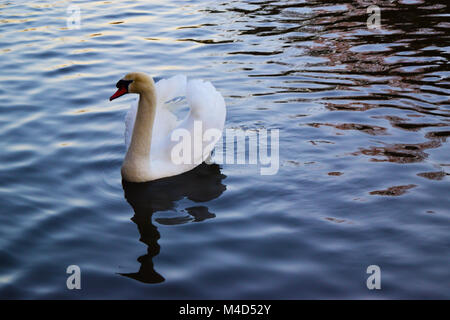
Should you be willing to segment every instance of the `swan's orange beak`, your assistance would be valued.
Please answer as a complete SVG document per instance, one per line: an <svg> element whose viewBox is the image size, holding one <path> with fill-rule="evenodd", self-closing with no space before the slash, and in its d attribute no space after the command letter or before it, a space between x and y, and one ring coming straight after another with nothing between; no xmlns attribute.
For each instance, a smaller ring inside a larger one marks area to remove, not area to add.
<svg viewBox="0 0 450 320"><path fill-rule="evenodd" d="M127 87L119 87L118 90L108 99L111 101L127 93L128 93L128 91Z"/></svg>
<svg viewBox="0 0 450 320"><path fill-rule="evenodd" d="M126 80L122 79L117 82L116 87L119 89L110 97L110 101L111 101L129 92L128 89L129 85L134 81L132 80Z"/></svg>

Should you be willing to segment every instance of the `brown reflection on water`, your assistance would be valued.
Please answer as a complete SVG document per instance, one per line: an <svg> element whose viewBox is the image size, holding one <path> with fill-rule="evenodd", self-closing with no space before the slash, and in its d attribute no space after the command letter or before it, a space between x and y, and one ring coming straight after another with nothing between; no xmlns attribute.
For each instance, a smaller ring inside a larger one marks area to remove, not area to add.
<svg viewBox="0 0 450 320"><path fill-rule="evenodd" d="M450 125L442 122L438 123L418 123L404 122L409 120L407 119L396 116L374 116L371 118L380 119L385 119L389 120L392 126L398 128L411 131L418 131L424 128L431 127L444 127Z"/></svg>
<svg viewBox="0 0 450 320"><path fill-rule="evenodd" d="M366 111L376 107L376 105L372 105L367 103L357 102L352 102L344 104L340 104L328 102L326 102L325 105L326 108L331 111Z"/></svg>
<svg viewBox="0 0 450 320"><path fill-rule="evenodd" d="M446 142L448 137L450 136L450 131L434 131L432 132L428 132L425 136L426 138L433 139L438 139L439 141Z"/></svg>
<svg viewBox="0 0 450 320"><path fill-rule="evenodd" d="M378 190L370 192L371 195L394 196L398 196L402 195L408 191L406 190L408 190L413 188L417 186L413 184L409 184L411 185L394 186L389 188L385 190Z"/></svg>
<svg viewBox="0 0 450 320"><path fill-rule="evenodd" d="M431 148L437 148L442 144L436 140L432 140L427 142L415 144L397 144L382 146L372 146L368 148L360 148L360 151L351 154L356 156L361 155L371 156L382 157L384 158L371 158L371 161L376 162L384 162L407 163L411 163L420 162L427 158L428 154L423 151Z"/></svg>
<svg viewBox="0 0 450 320"><path fill-rule="evenodd" d="M443 179L446 175L450 175L450 174L447 173L443 171L440 171L436 172L427 172L419 173L416 175L432 180L443 180Z"/></svg>
<svg viewBox="0 0 450 320"><path fill-rule="evenodd" d="M317 128L321 126L328 126L333 127L340 130L356 130L361 131L370 135L385 135L386 133L386 128L378 126L364 124L348 123L335 124L329 123L310 123L309 126L315 127Z"/></svg>
<svg viewBox="0 0 450 320"><path fill-rule="evenodd" d="M328 172L328 175L331 176L340 176L344 173L340 172Z"/></svg>

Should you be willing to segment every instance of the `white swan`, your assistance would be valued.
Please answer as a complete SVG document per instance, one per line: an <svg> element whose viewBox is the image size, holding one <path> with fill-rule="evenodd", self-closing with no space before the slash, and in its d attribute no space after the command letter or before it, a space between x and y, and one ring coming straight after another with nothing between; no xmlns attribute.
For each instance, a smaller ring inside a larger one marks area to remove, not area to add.
<svg viewBox="0 0 450 320"><path fill-rule="evenodd" d="M140 97L132 105L126 116L125 140L127 151L121 170L123 179L132 182L145 182L180 174L196 167L209 157L216 143L220 138L225 123L226 111L224 99L211 83L200 80L191 80L187 81L186 77L181 75L159 81L155 84L152 78L143 73L136 72L128 74L116 84L117 92L111 96L110 101L128 93L137 93ZM201 141L201 153L194 152L190 160L180 164L173 160L173 149L180 146L179 133L188 133L191 138L187 146L194 148L195 141ZM178 122L176 115L172 113L167 102L181 96L186 97L190 110L187 116L182 120ZM219 133L215 135L205 134L210 129Z"/></svg>

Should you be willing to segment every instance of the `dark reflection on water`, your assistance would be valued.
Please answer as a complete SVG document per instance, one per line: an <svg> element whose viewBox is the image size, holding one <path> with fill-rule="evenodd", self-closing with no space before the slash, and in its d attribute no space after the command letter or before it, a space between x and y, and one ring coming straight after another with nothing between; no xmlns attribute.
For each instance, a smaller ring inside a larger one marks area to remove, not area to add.
<svg viewBox="0 0 450 320"><path fill-rule="evenodd" d="M139 257L138 260L141 266L138 272L134 273L121 273L121 275L146 283L160 283L166 279L154 270L153 259L160 251L160 247L157 242L160 236L156 226L152 222L152 217L155 212L160 211L164 211L173 209L177 201L185 197L195 202L206 202L214 199L218 197L226 190L226 186L221 181L227 177L220 172L220 167L216 164L209 165L204 163L194 169L178 176L165 178L145 183L131 183L124 180L122 181L125 197L135 212L132 221L137 225L140 236L139 240L148 246L147 254ZM209 212L207 207L203 206L185 208L194 219L190 219L189 217L161 218L157 220L159 223L171 225L192 221L196 222L215 217L215 214Z"/></svg>

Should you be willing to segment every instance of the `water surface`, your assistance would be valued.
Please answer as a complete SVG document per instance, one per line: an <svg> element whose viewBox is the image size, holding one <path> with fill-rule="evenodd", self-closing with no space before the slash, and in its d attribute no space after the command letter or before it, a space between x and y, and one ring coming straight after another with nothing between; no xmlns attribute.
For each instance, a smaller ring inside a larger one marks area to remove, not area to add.
<svg viewBox="0 0 450 320"><path fill-rule="evenodd" d="M449 117L450 69L449 12L446 1L380 1L382 30L368 30L366 9L374 1L140 1L0 1L0 290L0 298L135 298L139 299L200 298L273 298L277 299L324 298L450 298L449 172ZM280 129L280 167L277 175L263 176L255 166L220 165L204 166L189 174L155 184L138 185L121 182L120 167L125 151L123 140L124 117L132 97L108 101L117 80L129 71L143 71L162 79L179 73L212 81L227 100L227 129ZM75 264L82 270L81 291L66 289L66 267ZM381 291L366 289L367 266L379 265L382 273ZM80 29L66 28L68 5L77 4L82 12Z"/></svg>

